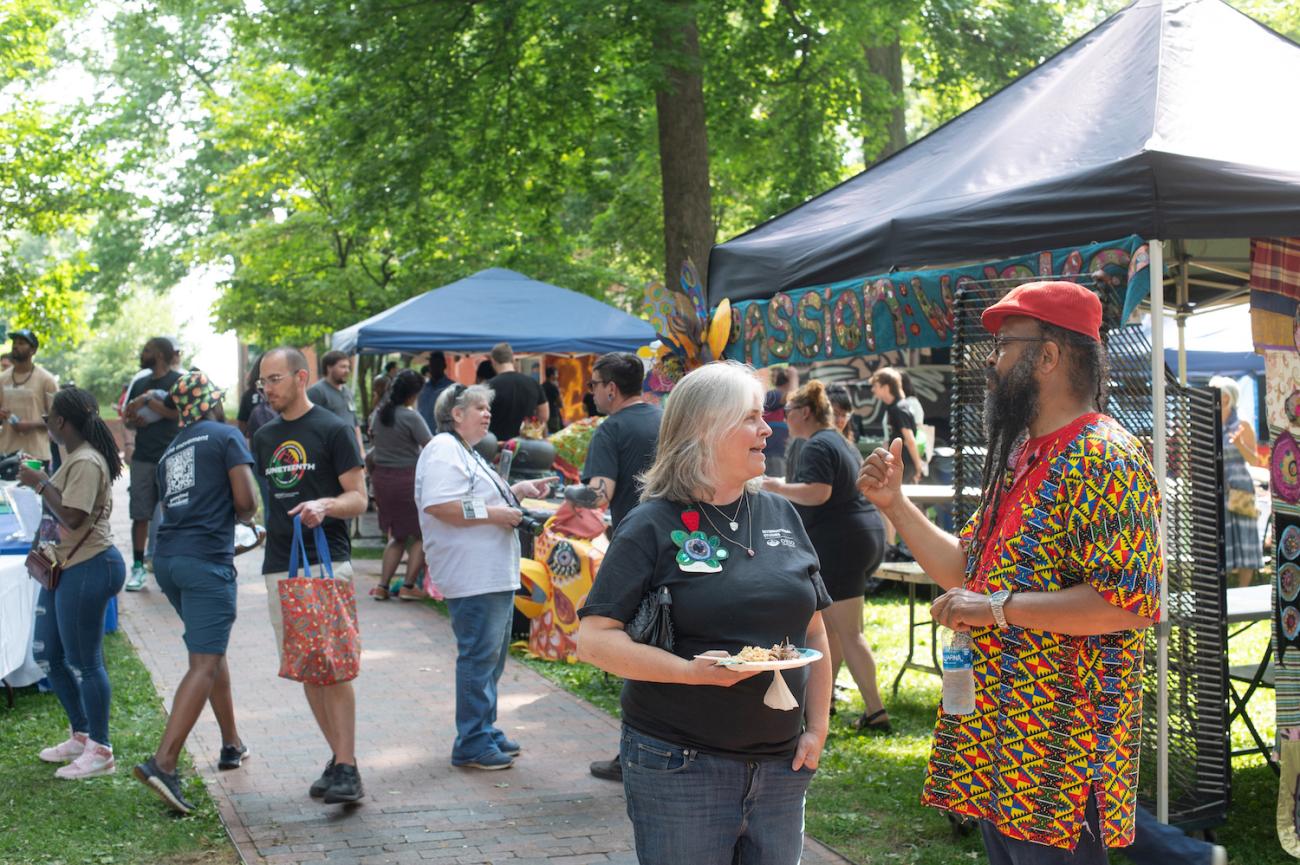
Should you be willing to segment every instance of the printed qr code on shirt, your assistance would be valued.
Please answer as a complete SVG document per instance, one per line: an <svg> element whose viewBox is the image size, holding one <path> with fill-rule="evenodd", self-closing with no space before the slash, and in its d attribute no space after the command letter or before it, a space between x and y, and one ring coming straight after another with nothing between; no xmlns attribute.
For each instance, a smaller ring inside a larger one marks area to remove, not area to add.
<svg viewBox="0 0 1300 865"><path fill-rule="evenodd" d="M170 495L193 488L195 482L194 467L194 447L189 447L176 452L166 460L166 484L167 494Z"/></svg>

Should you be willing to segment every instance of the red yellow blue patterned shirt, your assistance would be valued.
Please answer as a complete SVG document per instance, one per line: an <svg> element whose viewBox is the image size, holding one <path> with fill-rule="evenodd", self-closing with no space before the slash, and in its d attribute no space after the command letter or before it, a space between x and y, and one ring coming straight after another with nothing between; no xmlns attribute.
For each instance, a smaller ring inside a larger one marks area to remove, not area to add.
<svg viewBox="0 0 1300 865"><path fill-rule="evenodd" d="M940 707L922 799L925 804L991 822L1005 836L1073 850L1083 829L1086 796L1095 793L1103 840L1111 848L1132 842L1141 734L1141 689L1144 637L1139 629L1092 636L1075 636L1013 626L1006 629L984 628L973 630L976 712L966 716L947 715ZM1108 416L1090 413L1054 433L1024 443L1006 474L995 527L977 560L973 548L967 563L966 588L978 591L1049 592L1087 583L1113 605L1155 620L1158 616L1162 553L1158 530L1159 494L1151 465L1142 444ZM966 542L974 538L984 516L981 507L960 533Z"/></svg>

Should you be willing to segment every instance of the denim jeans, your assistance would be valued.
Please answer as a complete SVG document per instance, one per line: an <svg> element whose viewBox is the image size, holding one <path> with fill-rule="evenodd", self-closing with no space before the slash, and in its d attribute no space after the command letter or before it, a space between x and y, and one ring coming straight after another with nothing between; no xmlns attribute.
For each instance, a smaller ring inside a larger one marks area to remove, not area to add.
<svg viewBox="0 0 1300 865"><path fill-rule="evenodd" d="M47 675L74 731L85 732L96 742L110 746L108 728L111 687L103 661L102 649L105 615L109 600L123 588L126 575L124 562L116 548L109 548L88 560L63 571L57 591L40 590L37 604L33 646L35 658Z"/></svg>
<svg viewBox="0 0 1300 865"><path fill-rule="evenodd" d="M620 753L628 814L633 825L638 862L647 865L798 865L802 855L805 793L815 771L791 769L791 757L750 761L713 756L656 739L623 725Z"/></svg>
<svg viewBox="0 0 1300 865"><path fill-rule="evenodd" d="M495 727L497 712L497 690L508 653L514 601L514 591L504 591L447 600L453 631L457 641L456 680L456 721L457 735L452 752L452 761L456 763L475 760L496 752L505 735Z"/></svg>
<svg viewBox="0 0 1300 865"><path fill-rule="evenodd" d="M1120 850L1136 865L1211 865L1214 845L1202 840L1188 836L1181 830L1158 821L1154 815L1139 804L1136 809L1136 821L1133 845Z"/></svg>
<svg viewBox="0 0 1300 865"><path fill-rule="evenodd" d="M1013 838L1001 834L991 822L981 821L980 828L990 865L1108 865L1108 853L1101 836L1095 795L1090 793L1087 798L1084 824L1074 851Z"/></svg>

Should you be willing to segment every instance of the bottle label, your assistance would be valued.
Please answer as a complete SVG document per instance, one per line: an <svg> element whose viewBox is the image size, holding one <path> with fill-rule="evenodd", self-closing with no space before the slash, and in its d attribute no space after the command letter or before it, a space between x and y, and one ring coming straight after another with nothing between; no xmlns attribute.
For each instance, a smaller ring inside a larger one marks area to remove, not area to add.
<svg viewBox="0 0 1300 865"><path fill-rule="evenodd" d="M969 647L945 647L942 651L942 667L948 670L967 669L973 667L973 650Z"/></svg>

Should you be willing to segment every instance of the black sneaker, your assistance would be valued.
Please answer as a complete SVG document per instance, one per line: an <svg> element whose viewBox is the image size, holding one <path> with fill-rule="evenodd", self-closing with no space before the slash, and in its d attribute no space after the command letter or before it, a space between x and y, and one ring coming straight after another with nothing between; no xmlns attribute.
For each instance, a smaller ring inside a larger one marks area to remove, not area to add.
<svg viewBox="0 0 1300 865"><path fill-rule="evenodd" d="M313 798L322 798L331 785L333 780L334 773L336 768L334 758L331 757L322 774L309 788L309 795Z"/></svg>
<svg viewBox="0 0 1300 865"><path fill-rule="evenodd" d="M231 770L240 768L242 761L249 756L249 750L245 744L241 743L240 745L224 745L221 749L218 764L219 770Z"/></svg>
<svg viewBox="0 0 1300 865"><path fill-rule="evenodd" d="M356 766L347 764L338 764L333 767L332 780L324 795L325 804L347 803L356 802L364 796L364 789Z"/></svg>
<svg viewBox="0 0 1300 865"><path fill-rule="evenodd" d="M161 770L152 757L143 763L137 764L133 769L133 776L162 799L169 807L181 814L186 815L192 812L194 806L183 797L178 772L167 773Z"/></svg>
<svg viewBox="0 0 1300 865"><path fill-rule="evenodd" d="M620 756L615 756L613 759L605 761L595 761L590 764L589 769L591 774L599 779L622 782L623 777Z"/></svg>

